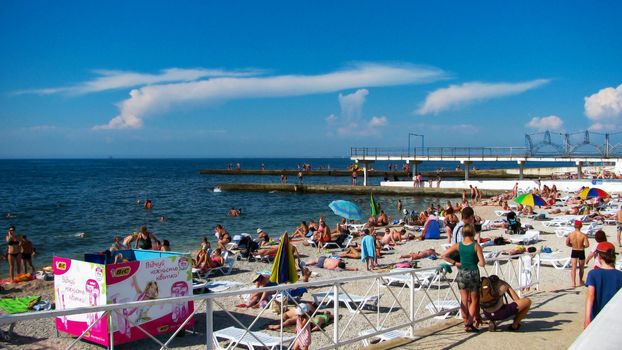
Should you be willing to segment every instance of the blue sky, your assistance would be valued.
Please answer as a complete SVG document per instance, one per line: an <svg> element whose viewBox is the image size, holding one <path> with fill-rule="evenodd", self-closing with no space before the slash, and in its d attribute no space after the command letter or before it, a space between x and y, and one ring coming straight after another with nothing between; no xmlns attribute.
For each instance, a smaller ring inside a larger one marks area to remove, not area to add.
<svg viewBox="0 0 622 350"><path fill-rule="evenodd" d="M559 133L589 129L601 132L622 129L622 32L619 19L622 1L495 2L333 1L304 2L171 2L109 1L102 3L35 1L1 1L0 6L0 152L1 158L64 157L129 157L348 156L350 146L406 147L408 132L425 134L426 146L522 146L525 134L549 129Z"/></svg>

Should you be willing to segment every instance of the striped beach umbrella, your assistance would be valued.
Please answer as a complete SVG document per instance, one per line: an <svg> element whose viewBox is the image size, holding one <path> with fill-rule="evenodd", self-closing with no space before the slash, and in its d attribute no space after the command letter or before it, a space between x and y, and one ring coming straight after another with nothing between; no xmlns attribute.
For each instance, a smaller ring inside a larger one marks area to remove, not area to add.
<svg viewBox="0 0 622 350"><path fill-rule="evenodd" d="M594 198L606 198L610 196L607 192L601 189L594 187L590 188L586 188L582 191L580 192L579 196L581 199Z"/></svg>
<svg viewBox="0 0 622 350"><path fill-rule="evenodd" d="M517 203L525 205L534 206L544 206L547 204L544 199L539 196L539 195L531 193L526 193L528 194L523 194L517 197L514 201Z"/></svg>
<svg viewBox="0 0 622 350"><path fill-rule="evenodd" d="M289 241L288 233L285 233L281 238L277 252L274 260L271 274L269 280L272 282L279 284L288 282L290 283L294 283L298 280L298 276L292 247Z"/></svg>

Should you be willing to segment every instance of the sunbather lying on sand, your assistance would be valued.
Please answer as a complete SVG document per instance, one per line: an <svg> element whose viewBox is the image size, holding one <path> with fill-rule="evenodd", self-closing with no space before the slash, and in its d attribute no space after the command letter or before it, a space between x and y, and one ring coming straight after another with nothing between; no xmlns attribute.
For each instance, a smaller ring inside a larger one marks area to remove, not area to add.
<svg viewBox="0 0 622 350"><path fill-rule="evenodd" d="M351 268L346 266L346 262L340 258L321 256L317 260L313 259L306 262L306 265L315 266L326 269L331 270L337 270L356 271L359 269L355 268Z"/></svg>
<svg viewBox="0 0 622 350"><path fill-rule="evenodd" d="M327 310L318 311L315 315L311 320L313 325L310 331L317 331L329 324L334 318L333 314ZM297 315L296 311L297 307L290 307L283 315L283 327L291 326L296 324L297 319ZM317 307L315 304L310 303L306 303L308 306L308 315L311 316L315 311ZM274 325L268 325L267 328L269 330L280 330L280 324L276 324Z"/></svg>
<svg viewBox="0 0 622 350"><path fill-rule="evenodd" d="M429 257L430 256L438 256L438 254L433 248L417 252L418 253L413 253L402 255L398 259L411 258L411 260L416 260Z"/></svg>

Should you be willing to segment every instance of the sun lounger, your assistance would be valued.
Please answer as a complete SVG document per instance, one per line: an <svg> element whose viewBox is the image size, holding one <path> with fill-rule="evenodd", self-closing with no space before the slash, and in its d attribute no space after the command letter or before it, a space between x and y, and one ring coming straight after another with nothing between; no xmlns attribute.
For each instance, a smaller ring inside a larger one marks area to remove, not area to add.
<svg viewBox="0 0 622 350"><path fill-rule="evenodd" d="M364 229L366 224L348 224L348 229L355 232L359 232L363 230Z"/></svg>
<svg viewBox="0 0 622 350"><path fill-rule="evenodd" d="M419 286L414 289L419 290L425 286L426 287L440 280L441 274L436 271L423 271L421 272L415 272L416 277L414 283ZM386 277L386 286L396 283L405 284L410 286L412 280L411 277L411 273L406 273L414 269L403 269L398 268L390 271L391 272L404 271L405 273L401 275L395 275Z"/></svg>
<svg viewBox="0 0 622 350"><path fill-rule="evenodd" d="M540 239L540 232L536 230L529 230L524 234L514 235L510 237L510 241L515 244L528 244L532 242L538 242Z"/></svg>
<svg viewBox="0 0 622 350"><path fill-rule="evenodd" d="M344 304L352 314L356 312L357 304L361 304L360 308L362 309L366 306L376 307L380 298L383 296L383 292L378 295L372 295L365 297L352 294L349 293L349 296L344 293L339 293L338 300ZM323 301L326 305L334 300L334 294L331 290L330 292L323 292L311 293L315 304L319 304L326 295L328 297Z"/></svg>
<svg viewBox="0 0 622 350"><path fill-rule="evenodd" d="M459 317L460 313L460 304L458 300L437 300L426 305L426 309L432 314L437 314L442 313L435 317L441 319L446 319L452 316L452 314L456 313L455 317Z"/></svg>
<svg viewBox="0 0 622 350"><path fill-rule="evenodd" d="M380 342L402 337L407 337L412 339L407 331L401 330L393 330L375 336L374 338L378 338ZM359 335L364 336L376 332L376 330L372 329L368 329L363 331L359 332ZM364 347L370 346L370 338L365 338L361 340Z"/></svg>
<svg viewBox="0 0 622 350"><path fill-rule="evenodd" d="M281 344L281 339L263 332L247 332L243 329L234 327L230 327L216 331L213 335L215 343L219 349L225 349L219 345L218 338L225 339L233 342L237 342L238 347L239 345L245 346L252 350L259 348L277 349ZM287 346L294 340L295 336L290 336L286 337L283 337L283 345Z"/></svg>
<svg viewBox="0 0 622 350"><path fill-rule="evenodd" d="M589 226L586 226L581 229L581 233L582 232L589 236L594 236L596 232L597 231L602 228L595 222L591 222ZM559 228L555 230L555 233L557 237L561 238L565 237L569 234L574 231L574 227L562 227L564 228Z"/></svg>
<svg viewBox="0 0 622 350"><path fill-rule="evenodd" d="M557 252L555 253L540 253L540 263L550 265L554 267L555 269L562 270L570 267L570 263L571 259L570 257L565 257Z"/></svg>
<svg viewBox="0 0 622 350"><path fill-rule="evenodd" d="M511 210L507 211L509 210L494 210L495 214L499 217L503 217L507 216L507 214L511 212Z"/></svg>

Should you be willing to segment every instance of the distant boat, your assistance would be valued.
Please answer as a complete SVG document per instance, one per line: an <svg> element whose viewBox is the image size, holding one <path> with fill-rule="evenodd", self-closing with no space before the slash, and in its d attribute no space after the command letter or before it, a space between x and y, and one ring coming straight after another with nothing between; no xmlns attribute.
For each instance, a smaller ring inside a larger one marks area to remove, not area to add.
<svg viewBox="0 0 622 350"><path fill-rule="evenodd" d="M222 190L220 187L215 187L213 190L213 192L219 193L223 191Z"/></svg>

